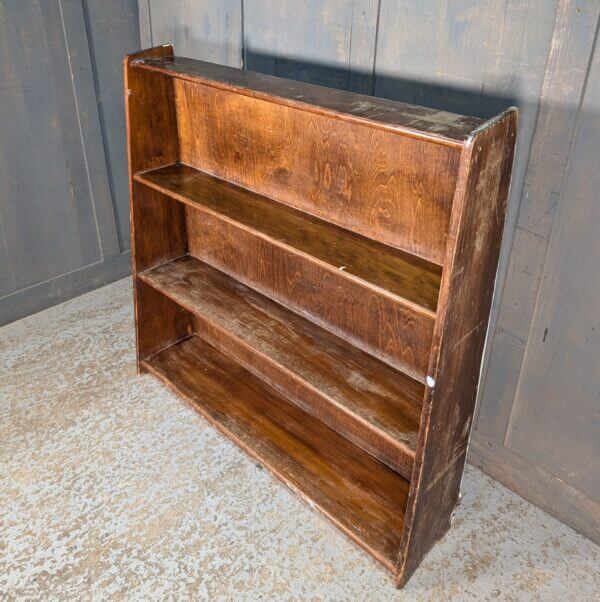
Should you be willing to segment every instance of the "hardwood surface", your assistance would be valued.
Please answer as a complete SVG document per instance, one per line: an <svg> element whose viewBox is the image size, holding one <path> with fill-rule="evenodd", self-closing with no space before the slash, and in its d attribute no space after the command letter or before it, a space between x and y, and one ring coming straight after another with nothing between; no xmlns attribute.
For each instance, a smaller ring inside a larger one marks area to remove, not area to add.
<svg viewBox="0 0 600 602"><path fill-rule="evenodd" d="M306 83L187 58L166 56L158 58L152 57L141 57L136 60L136 67L169 75L195 83L203 84L255 98L321 114L325 113L339 119L420 138L433 142L459 148L473 130L483 123L482 119L422 107Z"/></svg>
<svg viewBox="0 0 600 602"><path fill-rule="evenodd" d="M146 369L163 380L171 388L186 399L194 409L315 507L325 514L357 543L366 549L387 567L393 570L402 530L408 490L407 481L319 421L303 411L235 362L197 337L192 337L162 351L143 362Z"/></svg>
<svg viewBox="0 0 600 602"><path fill-rule="evenodd" d="M342 271L343 276L354 277L401 298L410 305L436 312L441 274L441 267L414 256L343 229L272 200L188 166L177 164L135 175L135 179L191 206L241 226L275 244L304 254L307 260L319 260L335 272Z"/></svg>
<svg viewBox="0 0 600 602"><path fill-rule="evenodd" d="M173 55L173 46L162 46L126 56L123 61L130 204L130 224L132 271L134 279L134 304L136 331L136 351L138 363L138 371L142 369L140 361L150 353L157 350L152 332L146 331L148 321L155 326L159 318L156 314L163 302L150 292L148 303L139 297L142 288L135 279L138 272L185 253L187 245L180 207L167 207L156 192L142 187L134 182L133 176L137 171L154 168L177 161L179 153L172 81L162 76L147 78L130 66L133 59L143 57ZM157 337L165 345L173 342L172 337L180 338L177 319L169 313L164 320L175 328L166 327L169 336ZM158 304L158 308L153 307L153 300Z"/></svg>
<svg viewBox="0 0 600 602"><path fill-rule="evenodd" d="M305 260L303 256L291 255L279 247L269 245L262 240L230 226L220 224L209 216L190 209L187 214L189 250L190 254L216 267L283 304L356 346L396 368L404 371L423 382L425 378L434 322L427 313L417 312L390 296L361 285L338 272L323 270L318 263Z"/></svg>
<svg viewBox="0 0 600 602"><path fill-rule="evenodd" d="M149 78L131 66L133 62L143 57L172 56L174 47L167 45L161 47L145 50L126 56L124 60L124 85L126 97L126 114L129 168L130 172L130 187L132 183L132 175L138 171L151 169L177 162L179 155L179 142L177 136L177 127L173 83L171 79L159 75Z"/></svg>
<svg viewBox="0 0 600 602"><path fill-rule="evenodd" d="M134 182L133 187L133 201L136 205L131 227L132 237L132 248L135 255L135 262L134 269L136 273L152 268L187 253L187 239L186 220L184 207L177 203L166 202L163 196L157 191Z"/></svg>
<svg viewBox="0 0 600 602"><path fill-rule="evenodd" d="M396 133L334 119L328 116L234 93L230 91L180 80L174 80L181 162L192 166L360 234L440 264L443 260L459 156L458 149L403 136Z"/></svg>
<svg viewBox="0 0 600 602"><path fill-rule="evenodd" d="M136 300L136 336L138 355L138 370L143 373L144 367L141 361L160 350L188 337L193 331L193 315L183 307L136 277L134 281L134 292Z"/></svg>
<svg viewBox="0 0 600 602"><path fill-rule="evenodd" d="M475 403L483 348L494 286L495 271L489 268L497 265L504 222L516 136L517 109L509 109L480 129L464 148L451 225L450 240L440 296L439 316L436 323L426 391L414 470L411 481L410 504L407 515L397 579L400 586L405 583L429 549L449 529L452 513L459 497Z"/></svg>
<svg viewBox="0 0 600 602"><path fill-rule="evenodd" d="M419 135L403 127L359 120L323 105L307 107L313 90L308 86L303 101L265 95L262 79L246 79L242 72L214 67L207 71L220 80L198 78L206 66L172 58L170 46L130 60L125 67L136 75L127 100L138 131L130 134L133 226L139 366L160 376L249 452L259 458L301 493L319 483L308 497L395 574L398 586L403 585L435 542L447 531L458 498L471 424L508 193L516 130L516 110L509 110L471 130L460 146L424 128ZM152 53L168 55L153 62Z"/></svg>
<svg viewBox="0 0 600 602"><path fill-rule="evenodd" d="M158 189L195 208L187 213L187 237L190 254L212 265L293 309L369 353L424 382L435 320L435 313L416 302L435 305L441 269L437 266L336 227L280 204L184 167L169 168L137 176L139 182L150 183ZM393 288L392 294L384 288L388 286Z"/></svg>
<svg viewBox="0 0 600 602"><path fill-rule="evenodd" d="M197 316L196 330L213 345L229 355L337 431L351 439L364 449L407 477L411 475L424 391L423 385L380 362L231 278L192 257L183 257L140 275L141 279L171 298Z"/></svg>

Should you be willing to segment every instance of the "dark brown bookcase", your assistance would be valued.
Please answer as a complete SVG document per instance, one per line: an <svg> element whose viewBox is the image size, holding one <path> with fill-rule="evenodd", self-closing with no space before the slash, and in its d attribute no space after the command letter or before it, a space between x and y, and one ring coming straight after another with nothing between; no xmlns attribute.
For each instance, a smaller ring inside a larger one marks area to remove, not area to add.
<svg viewBox="0 0 600 602"><path fill-rule="evenodd" d="M487 121L173 56L173 46L162 46L125 57L125 89L131 196L131 227L138 368L163 380L208 421L335 523L339 528L395 574L397 585L403 585L435 541L447 531L457 501L464 467L503 226L515 140L517 110L511 109Z"/></svg>

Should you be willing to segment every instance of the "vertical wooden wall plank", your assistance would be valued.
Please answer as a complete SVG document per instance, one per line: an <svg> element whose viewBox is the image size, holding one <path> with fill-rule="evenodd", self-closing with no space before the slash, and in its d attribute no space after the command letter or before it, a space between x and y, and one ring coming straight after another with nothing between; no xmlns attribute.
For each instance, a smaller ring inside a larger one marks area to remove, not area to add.
<svg viewBox="0 0 600 602"><path fill-rule="evenodd" d="M138 0L139 29L141 48L149 48L153 46L152 33L152 28L150 8L150 0Z"/></svg>
<svg viewBox="0 0 600 602"><path fill-rule="evenodd" d="M126 250L130 247L129 224L129 194L127 168L126 143L124 134L125 118L123 98L122 59L124 55L139 49L137 4L135 0L104 0L100 2L84 0L87 31L91 53L91 61L96 89L102 139L98 142L100 146L96 158L88 157L88 162L97 162L97 169L104 167L107 171L107 179L110 204L109 208L118 227L118 241L120 250Z"/></svg>
<svg viewBox="0 0 600 602"><path fill-rule="evenodd" d="M244 43L245 67L248 69L318 84L372 94L372 76L377 26L378 0L359 0L350 3L343 0L324 2L300 2L289 0L274 2L267 0L244 0Z"/></svg>
<svg viewBox="0 0 600 602"><path fill-rule="evenodd" d="M587 69L588 60L593 46L600 10L600 3L575 2L562 0L558 14L540 102L541 106L526 174L516 229L511 250L507 273L499 300L499 311L494 330L490 332L488 349L489 359L482 379L479 409L476 424L476 433L497 445L503 446L507 426L524 355L533 313L537 302L539 285L570 146Z"/></svg>
<svg viewBox="0 0 600 602"><path fill-rule="evenodd" d="M119 254L120 248L104 150L104 145L97 102L92 63L82 0L73 1L59 0L59 4L66 47L66 52L71 78L71 93L74 99L78 122L81 148L85 171L82 175L87 177L87 184L92 200L98 237L103 257L108 257Z"/></svg>
<svg viewBox="0 0 600 602"><path fill-rule="evenodd" d="M526 165L537 114L545 67L551 42L558 1L532 2L528 0L489 0L482 2L475 0L382 0L375 72L375 95L487 118L512 105L520 109L517 148L505 232L498 273L500 281L504 272L523 185Z"/></svg>
<svg viewBox="0 0 600 602"><path fill-rule="evenodd" d="M0 92L0 143L2 150L0 154L0 212L5 240L14 277L11 289L1 291L6 294L77 269L81 266L101 259L92 202L87 181L71 81L58 3L47 3L44 10L37 2L3 4L0 16L0 78L2 85Z"/></svg>
<svg viewBox="0 0 600 602"><path fill-rule="evenodd" d="M124 275L128 269L129 255L121 255L106 165L102 127L99 116L90 45L87 35L83 0L55 0L18 3L0 0L0 136L0 279L0 322L4 323L66 299ZM123 123L114 125L123 135Z"/></svg>
<svg viewBox="0 0 600 602"><path fill-rule="evenodd" d="M533 463L552 473L591 499L600 501L600 435L598 430L600 401L600 315L597 308L600 295L600 275L598 271L600 208L598 193L600 189L600 49L597 45L590 66L586 88L578 115L575 136L547 255L523 366L511 413L506 440L507 447ZM596 534L600 540L600 522Z"/></svg>
<svg viewBox="0 0 600 602"><path fill-rule="evenodd" d="M242 0L222 0L209 2L198 0L171 0L167 2L160 0L149 0L150 14L149 16L152 30L152 46L173 43L179 55L213 62L239 68L242 64Z"/></svg>

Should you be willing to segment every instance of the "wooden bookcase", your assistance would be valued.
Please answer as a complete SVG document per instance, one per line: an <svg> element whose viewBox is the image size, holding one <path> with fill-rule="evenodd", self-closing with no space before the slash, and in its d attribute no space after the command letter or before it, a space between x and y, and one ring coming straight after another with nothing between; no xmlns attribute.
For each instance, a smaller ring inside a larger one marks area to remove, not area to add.
<svg viewBox="0 0 600 602"><path fill-rule="evenodd" d="M125 89L131 196L131 225L138 368L161 379L218 429L266 467L396 575L396 585L402 586L434 543L446 532L459 497L503 226L515 140L517 111L512 108L488 121L393 102L173 56L169 44L125 57Z"/></svg>

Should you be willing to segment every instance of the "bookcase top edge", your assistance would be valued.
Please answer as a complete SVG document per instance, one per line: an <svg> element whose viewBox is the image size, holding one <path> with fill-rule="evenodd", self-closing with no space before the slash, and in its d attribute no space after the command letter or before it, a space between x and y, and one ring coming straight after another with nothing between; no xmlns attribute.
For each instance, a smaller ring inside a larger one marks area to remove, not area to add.
<svg viewBox="0 0 600 602"><path fill-rule="evenodd" d="M198 60L166 54L160 56L144 53L130 55L129 65L134 68L157 72L179 79L223 89L232 92L341 119L460 149L487 120L351 92Z"/></svg>

